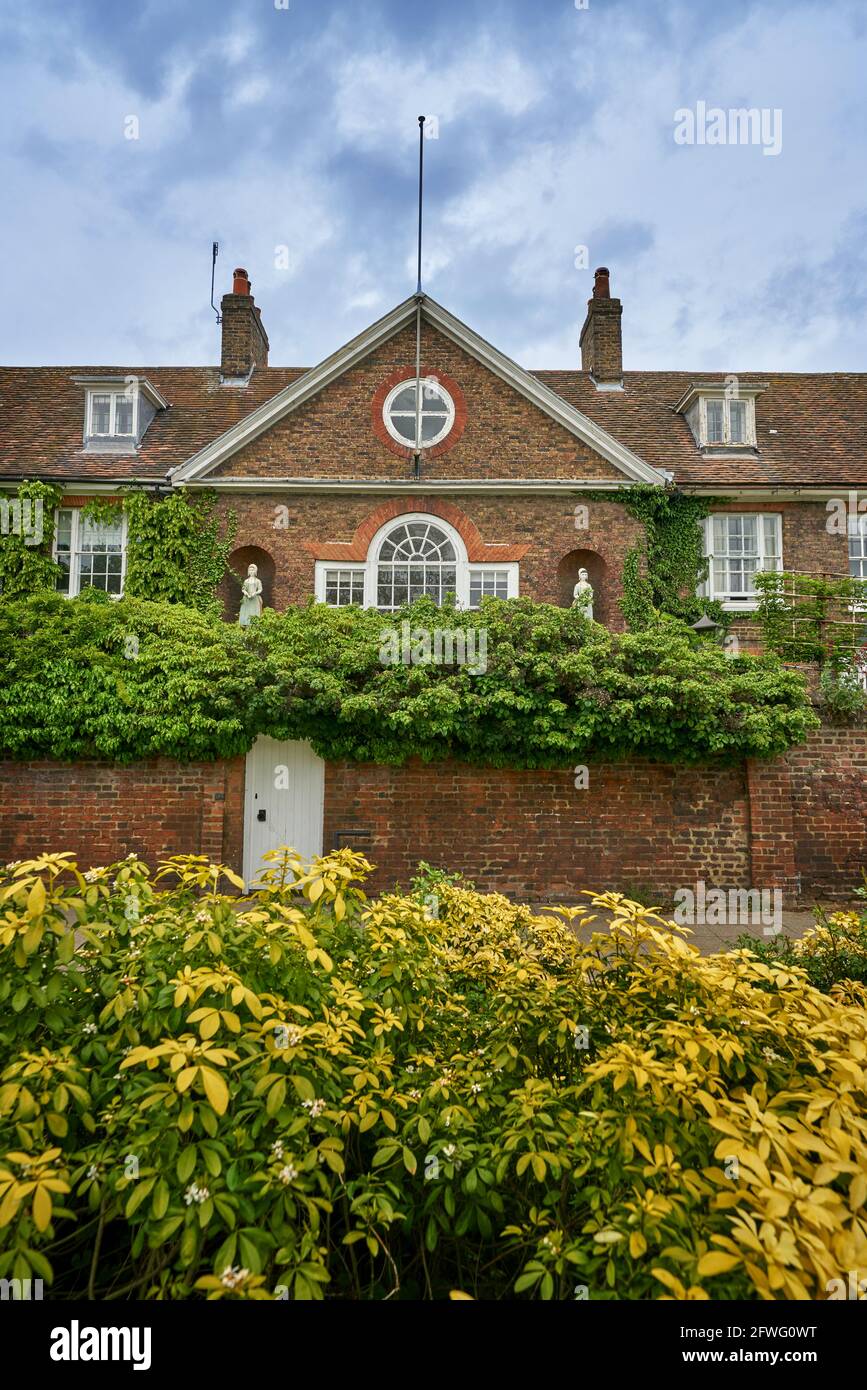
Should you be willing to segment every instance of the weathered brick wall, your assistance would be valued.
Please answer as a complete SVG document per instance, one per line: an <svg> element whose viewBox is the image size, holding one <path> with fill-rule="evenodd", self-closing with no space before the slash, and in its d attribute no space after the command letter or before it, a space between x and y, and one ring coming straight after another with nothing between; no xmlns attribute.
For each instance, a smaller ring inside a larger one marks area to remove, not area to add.
<svg viewBox="0 0 867 1390"><path fill-rule="evenodd" d="M332 844L337 830L370 829L372 838L356 841L378 867L377 885L409 880L420 860L466 873L481 886L533 901L573 900L583 888L613 888L670 895L675 887L699 881L736 886L750 882L749 806L743 769L687 770L641 762L623 766L591 765L587 789L576 789L573 770L516 771L476 768L452 762L430 765L414 760L399 768L344 762L327 766L325 844Z"/></svg>
<svg viewBox="0 0 867 1390"><path fill-rule="evenodd" d="M62 764L46 760L24 763L0 762L0 857L7 861L30 857L39 852L72 851L83 865L96 866L122 858L134 851L154 864L161 858L176 853L200 853L239 867L243 851L244 758L212 763L181 764L162 758L124 767L92 763Z"/></svg>
<svg viewBox="0 0 867 1390"><path fill-rule="evenodd" d="M574 899L585 886L648 893L669 901L675 889L704 881L708 886L781 888L787 899L848 898L867 864L867 727L853 730L825 729L781 759L726 769L684 769L638 761L622 765L590 765L588 788L576 788L573 770L533 771L483 769L452 762L427 765L415 760L400 768L343 762L326 765L324 845L332 848L340 831L367 830L371 837L342 841L363 848L378 867L374 888L410 880L420 859L465 873L482 887L537 902ZM153 863L171 853L204 853L242 870L245 760L181 765L164 758L129 767L0 762L0 859L20 859L42 851L72 850L87 866L109 862L135 851Z"/></svg>
<svg viewBox="0 0 867 1390"><path fill-rule="evenodd" d="M826 727L812 735L808 743L789 752L785 760L790 773L795 855L803 892L832 895L844 884L860 885L862 869L867 869L867 729L835 729Z"/></svg>

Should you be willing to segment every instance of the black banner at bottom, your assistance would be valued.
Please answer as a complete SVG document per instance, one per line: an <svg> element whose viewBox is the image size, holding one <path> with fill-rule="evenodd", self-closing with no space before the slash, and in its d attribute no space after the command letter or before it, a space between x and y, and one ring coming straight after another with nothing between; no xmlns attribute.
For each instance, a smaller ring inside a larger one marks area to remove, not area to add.
<svg viewBox="0 0 867 1390"><path fill-rule="evenodd" d="M131 1302L106 1304L0 1300L0 1325L7 1370L17 1348L25 1355L29 1372L58 1383L108 1370L113 1375L217 1374L225 1385L225 1376L294 1372L326 1367L329 1380L342 1369L382 1366L392 1352L408 1355L405 1371L417 1378L419 1354L430 1336L436 1339L424 1356L433 1376L439 1353L444 1355L439 1374L466 1378L476 1364L488 1381L495 1365L521 1350L543 1363L556 1352L579 1355L597 1370L667 1374L676 1369L702 1378L709 1367L731 1371L758 1366L773 1376L807 1370L824 1379L861 1358L865 1328L861 1297L817 1303L605 1302L484 1304L477 1309L409 1302L382 1304L341 1303ZM450 1337L459 1337L460 1356L447 1354Z"/></svg>

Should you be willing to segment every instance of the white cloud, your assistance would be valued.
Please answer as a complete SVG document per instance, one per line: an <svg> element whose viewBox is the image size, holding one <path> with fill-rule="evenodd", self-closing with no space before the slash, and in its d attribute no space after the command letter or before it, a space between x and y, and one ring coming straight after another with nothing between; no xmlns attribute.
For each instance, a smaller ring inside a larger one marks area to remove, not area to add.
<svg viewBox="0 0 867 1390"><path fill-rule="evenodd" d="M228 95L226 104L230 107L239 107L259 104L267 98L271 91L271 85L266 77L259 75L249 78L235 86Z"/></svg>
<svg viewBox="0 0 867 1390"><path fill-rule="evenodd" d="M444 46L439 54L428 52L408 60L405 50L392 46L382 51L356 53L337 64L335 106L338 135L359 148L398 151L401 162L405 157L405 146L418 142L418 114L438 118L441 140L448 137L448 125L484 103L512 116L520 116L534 106L544 94L544 85L517 53L500 45L494 38L483 34L472 45Z"/></svg>

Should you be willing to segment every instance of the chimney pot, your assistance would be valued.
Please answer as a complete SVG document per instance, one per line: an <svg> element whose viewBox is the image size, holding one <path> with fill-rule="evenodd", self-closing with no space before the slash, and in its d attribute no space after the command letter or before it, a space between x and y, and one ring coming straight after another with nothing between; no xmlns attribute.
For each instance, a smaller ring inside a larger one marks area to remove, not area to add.
<svg viewBox="0 0 867 1390"><path fill-rule="evenodd" d="M251 284L247 272L244 268L235 268L233 275L233 294L249 295L251 292Z"/></svg>
<svg viewBox="0 0 867 1390"><path fill-rule="evenodd" d="M595 272L593 294L594 298L610 298L610 288L609 271L607 267L598 267Z"/></svg>

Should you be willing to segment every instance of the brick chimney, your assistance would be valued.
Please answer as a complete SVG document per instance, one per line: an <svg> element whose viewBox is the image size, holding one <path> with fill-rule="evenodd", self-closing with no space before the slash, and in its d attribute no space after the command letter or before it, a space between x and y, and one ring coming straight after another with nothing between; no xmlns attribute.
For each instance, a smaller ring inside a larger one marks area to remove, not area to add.
<svg viewBox="0 0 867 1390"><path fill-rule="evenodd" d="M595 271L593 295L588 301L587 314L580 336L582 370L589 372L600 389L611 389L622 386L622 371L621 300L610 297L609 270L603 266Z"/></svg>
<svg viewBox="0 0 867 1390"><path fill-rule="evenodd" d="M269 341L261 322L260 311L255 305L251 292L251 284L245 268L237 268L234 272L232 293L223 295L221 303L222 327L221 362L221 379L232 380L248 378L254 366L268 366Z"/></svg>

